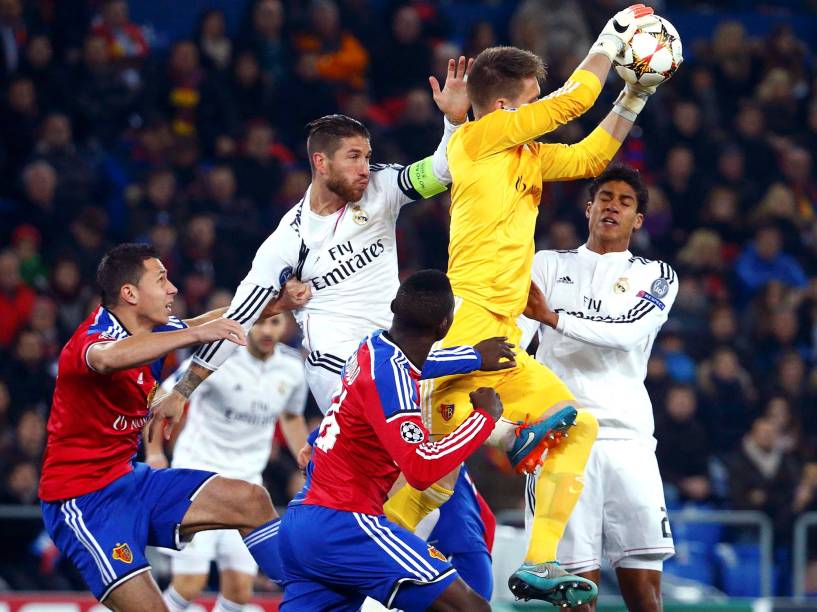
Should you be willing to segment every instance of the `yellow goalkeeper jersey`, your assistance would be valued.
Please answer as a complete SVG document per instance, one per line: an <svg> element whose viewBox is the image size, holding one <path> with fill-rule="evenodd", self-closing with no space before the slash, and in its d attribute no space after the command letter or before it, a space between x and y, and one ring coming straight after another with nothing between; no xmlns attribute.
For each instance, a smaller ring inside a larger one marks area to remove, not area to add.
<svg viewBox="0 0 817 612"><path fill-rule="evenodd" d="M455 295L476 303L498 315L515 317L523 312L528 296L534 248L534 233L543 182L590 177L600 174L622 144L601 128L597 128L583 140L573 145L536 143L534 139L581 115L593 105L601 90L601 83L592 72L577 69L562 87L546 97L515 110L497 110L463 126L454 133L447 148L448 161L453 183L451 191L451 217L448 273Z"/></svg>

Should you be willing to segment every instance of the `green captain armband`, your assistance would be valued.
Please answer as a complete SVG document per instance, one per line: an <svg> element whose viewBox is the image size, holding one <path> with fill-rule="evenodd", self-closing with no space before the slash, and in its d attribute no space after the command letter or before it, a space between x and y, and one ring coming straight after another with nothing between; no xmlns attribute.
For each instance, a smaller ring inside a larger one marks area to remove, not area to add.
<svg viewBox="0 0 817 612"><path fill-rule="evenodd" d="M440 181L433 172L432 155L419 161L413 163L403 169L400 174L399 183L401 188L405 194L415 200L430 198L447 190L448 185Z"/></svg>

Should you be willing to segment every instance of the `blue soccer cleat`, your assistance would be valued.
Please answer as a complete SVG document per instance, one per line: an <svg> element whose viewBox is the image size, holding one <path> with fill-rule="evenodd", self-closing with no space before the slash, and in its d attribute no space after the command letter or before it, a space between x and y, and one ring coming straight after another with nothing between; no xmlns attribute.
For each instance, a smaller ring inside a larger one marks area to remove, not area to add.
<svg viewBox="0 0 817 612"><path fill-rule="evenodd" d="M555 562L550 562L535 565L524 564L509 578L508 585L515 598L525 600L536 599L545 601L559 607L572 608L591 602L598 596L598 589L595 583L582 577L569 574Z"/></svg>
<svg viewBox="0 0 817 612"><path fill-rule="evenodd" d="M515 471L520 474L524 473L532 474L542 462L542 456L547 449L554 447L567 435L567 431L574 423L578 412L573 406L567 406L552 415L534 423L520 423L515 432L516 436L513 446L508 452L509 459Z"/></svg>

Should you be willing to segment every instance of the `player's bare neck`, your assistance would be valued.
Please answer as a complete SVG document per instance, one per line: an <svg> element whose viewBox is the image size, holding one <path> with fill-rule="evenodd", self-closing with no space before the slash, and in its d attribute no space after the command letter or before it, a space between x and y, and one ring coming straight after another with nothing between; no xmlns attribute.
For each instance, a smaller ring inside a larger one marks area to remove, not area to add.
<svg viewBox="0 0 817 612"><path fill-rule="evenodd" d="M608 253L623 252L629 249L629 240L625 241L618 240L612 241L605 241L597 239L591 234L587 242L587 249L592 252L603 255Z"/></svg>
<svg viewBox="0 0 817 612"><path fill-rule="evenodd" d="M130 335L151 332L156 325L155 323L146 318L139 316L137 312L130 307L122 307L122 305L107 309L114 316Z"/></svg>
<svg viewBox="0 0 817 612"><path fill-rule="evenodd" d="M387 338L392 342L397 345L410 362L421 371L430 350L436 340L431 336L418 335L415 331L406 330L393 324L390 329L386 334Z"/></svg>
<svg viewBox="0 0 817 612"><path fill-rule="evenodd" d="M331 190L319 180L314 180L312 184L312 188L310 192L310 200L309 205L311 211L320 216L327 216L333 214L345 206L347 202L337 194Z"/></svg>

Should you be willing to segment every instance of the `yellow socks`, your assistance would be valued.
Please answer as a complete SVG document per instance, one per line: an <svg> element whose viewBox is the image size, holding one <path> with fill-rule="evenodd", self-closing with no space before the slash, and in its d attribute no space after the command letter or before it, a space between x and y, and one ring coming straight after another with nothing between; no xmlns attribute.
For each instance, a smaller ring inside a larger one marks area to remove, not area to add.
<svg viewBox="0 0 817 612"><path fill-rule="evenodd" d="M418 490L406 484L384 504L384 512L389 519L413 533L417 525L423 518L446 502L455 492L436 483L424 491Z"/></svg>
<svg viewBox="0 0 817 612"><path fill-rule="evenodd" d="M571 513L583 489L583 473L598 431L598 423L594 416L587 412L579 411L575 424L569 431L569 437L561 442L557 448L548 451L547 457L540 470L535 489L535 508L529 546L526 557L526 562L534 564L542 563L556 560L557 548Z"/></svg>

